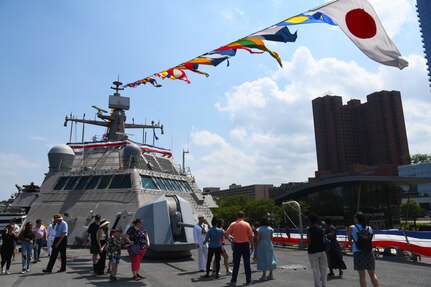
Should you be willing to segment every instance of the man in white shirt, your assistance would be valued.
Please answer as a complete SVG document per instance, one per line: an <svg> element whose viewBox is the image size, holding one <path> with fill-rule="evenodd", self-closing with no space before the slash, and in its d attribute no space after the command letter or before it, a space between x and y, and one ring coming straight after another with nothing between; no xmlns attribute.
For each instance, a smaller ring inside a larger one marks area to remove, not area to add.
<svg viewBox="0 0 431 287"><path fill-rule="evenodd" d="M203 272L205 268L207 259L208 252L208 248L206 244L203 243L205 239L207 231L208 231L208 224L204 223L206 222L203 215L199 215L198 218L198 223L194 225L193 232L194 241L198 250L198 267L200 272Z"/></svg>
<svg viewBox="0 0 431 287"><path fill-rule="evenodd" d="M10 225L11 223L13 233L14 233L17 237L20 232L20 227L16 224L16 220L14 217L12 220L11 218ZM12 257L12 261L15 261L16 245L16 241L14 241L14 247Z"/></svg>

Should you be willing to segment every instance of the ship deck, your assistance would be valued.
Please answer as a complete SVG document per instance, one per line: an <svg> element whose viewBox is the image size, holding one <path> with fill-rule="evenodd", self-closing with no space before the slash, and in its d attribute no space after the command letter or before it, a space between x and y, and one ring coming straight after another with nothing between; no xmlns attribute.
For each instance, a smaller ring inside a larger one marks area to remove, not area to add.
<svg viewBox="0 0 431 287"><path fill-rule="evenodd" d="M1 275L0 286L43 286L47 287L56 286L66 287L71 286L122 286L126 285L135 286L155 286L159 287L178 286L226 286L231 277L223 272L219 280L210 280L202 278L203 273L197 272L196 250L192 250L192 258L187 259L165 260L144 259L141 265L141 275L146 277L141 281L135 281L131 280L130 261L124 250L117 276L119 280L115 282L109 282L109 275L97 276L92 273L91 255L87 249L67 249L67 272L46 274L41 272L46 266L48 259L44 250L42 254L41 262L31 265L31 272L24 274L20 274L21 268L21 256L18 252L16 259L11 266L11 275ZM256 265L252 263L252 284L261 287L270 286L274 287L283 286L313 286L313 277L306 251L299 250L292 248L276 248L278 267L274 274L275 279L270 281L258 281L261 273L256 270ZM389 286L393 287L404 286L414 287L419 286L429 286L429 276L431 269L431 258L423 258L421 262L398 261L378 258L376 262L376 272L380 280L380 286ZM345 255L344 259L348 268L341 279L333 279L327 282L327 286L342 287L359 285L357 273L353 269L353 259L352 255ZM243 286L245 282L242 266L238 278L237 286ZM55 267L59 267L59 258ZM368 285L372 286L368 278L367 278Z"/></svg>

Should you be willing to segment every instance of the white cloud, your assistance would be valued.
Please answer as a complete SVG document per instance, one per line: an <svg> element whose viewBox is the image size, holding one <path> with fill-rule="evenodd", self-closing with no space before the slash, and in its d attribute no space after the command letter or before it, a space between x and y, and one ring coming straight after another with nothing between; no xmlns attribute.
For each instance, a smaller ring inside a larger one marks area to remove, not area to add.
<svg viewBox="0 0 431 287"><path fill-rule="evenodd" d="M36 135L32 135L27 138L33 141L42 141L46 142L50 140L46 138L41 136Z"/></svg>
<svg viewBox="0 0 431 287"><path fill-rule="evenodd" d="M222 10L221 9L221 14L224 19L228 21L232 21L235 20L238 15L240 16L244 16L244 11L239 8L232 8L230 9L226 8Z"/></svg>
<svg viewBox="0 0 431 287"><path fill-rule="evenodd" d="M312 176L317 168L311 100L324 94L329 91L336 95L342 96L344 103L353 98L366 102L366 95L381 90L400 90L402 96L411 153L429 153L429 144L431 137L431 105L427 103L429 94L424 57L412 54L406 58L410 63L409 67L401 71L392 67L381 66L375 71L368 71L354 61L346 62L331 58L315 59L307 47L300 47L294 53L291 60L283 63L284 68L275 71L267 76L235 86L225 93L225 98L216 104L217 110L228 115L232 123L230 138L225 138L210 131L196 131L192 134L193 144L203 147L195 158L193 169L200 186L220 186L225 187L234 182L241 184L269 183L276 184L291 181L306 181L308 177Z"/></svg>
<svg viewBox="0 0 431 287"><path fill-rule="evenodd" d="M415 0L369 0L369 1L375 9L378 15L388 34L391 38L400 32L401 28L406 24L413 21L417 22L417 18L415 8Z"/></svg>
<svg viewBox="0 0 431 287"><path fill-rule="evenodd" d="M24 156L17 154L12 154L0 153L0 175L4 175L8 176L17 174L17 172L22 172L26 170L27 169L36 169L40 167L36 164L32 162L26 160Z"/></svg>
<svg viewBox="0 0 431 287"><path fill-rule="evenodd" d="M237 140L239 141L243 141L245 140L247 136L247 132L246 129L242 128L239 128L231 130L230 134L232 138Z"/></svg>

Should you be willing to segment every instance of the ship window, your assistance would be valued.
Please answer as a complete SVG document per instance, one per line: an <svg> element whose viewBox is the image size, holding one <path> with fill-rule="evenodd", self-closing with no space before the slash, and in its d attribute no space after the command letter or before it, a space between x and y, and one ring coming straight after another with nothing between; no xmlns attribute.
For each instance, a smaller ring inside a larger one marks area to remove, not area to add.
<svg viewBox="0 0 431 287"><path fill-rule="evenodd" d="M99 181L101 176L92 176L87 186L87 189L94 189L97 185Z"/></svg>
<svg viewBox="0 0 431 287"><path fill-rule="evenodd" d="M124 174L122 175L115 175L112 180L111 184L109 187L110 189L121 188L129 188L131 187L131 183L130 174Z"/></svg>
<svg viewBox="0 0 431 287"><path fill-rule="evenodd" d="M70 178L65 187L64 190L69 190L73 189L73 188L75 185L78 179L78 177L70 177Z"/></svg>
<svg viewBox="0 0 431 287"><path fill-rule="evenodd" d="M61 177L58 181L54 188L54 190L61 190L65 185L67 181L68 177Z"/></svg>
<svg viewBox="0 0 431 287"><path fill-rule="evenodd" d="M148 176L142 176L142 185L143 189L153 189L157 190L159 189L154 181L152 177Z"/></svg>
<svg viewBox="0 0 431 287"><path fill-rule="evenodd" d="M182 191L182 189L179 184L178 184L176 180L172 179L173 180L170 180L172 184L175 189L176 190L180 192Z"/></svg>
<svg viewBox="0 0 431 287"><path fill-rule="evenodd" d="M161 178L155 178L155 179L161 190L168 190L166 186L162 180Z"/></svg>
<svg viewBox="0 0 431 287"><path fill-rule="evenodd" d="M189 192L192 192L192 188L191 187L187 181L184 181L184 183L186 187Z"/></svg>
<svg viewBox="0 0 431 287"><path fill-rule="evenodd" d="M98 189L105 189L109 184L111 176L109 175L104 175L100 177L102 178L101 179L97 188Z"/></svg>
<svg viewBox="0 0 431 287"><path fill-rule="evenodd" d="M187 191L186 187L182 184L182 181L177 180L176 182L180 188L182 190L180 191L186 192L187 192Z"/></svg>
<svg viewBox="0 0 431 287"><path fill-rule="evenodd" d="M169 179L163 179L166 185L170 191L175 191L175 190L171 183Z"/></svg>
<svg viewBox="0 0 431 287"><path fill-rule="evenodd" d="M76 187L75 188L75 189L80 190L84 189L90 177L88 176L83 176L85 177L81 177Z"/></svg>
<svg viewBox="0 0 431 287"><path fill-rule="evenodd" d="M192 191L190 186L187 181L181 181L179 182L183 185L184 189L188 192L191 192Z"/></svg>
<svg viewBox="0 0 431 287"><path fill-rule="evenodd" d="M181 187L184 192L187 192L188 191L184 183L184 181L178 181L178 183Z"/></svg>

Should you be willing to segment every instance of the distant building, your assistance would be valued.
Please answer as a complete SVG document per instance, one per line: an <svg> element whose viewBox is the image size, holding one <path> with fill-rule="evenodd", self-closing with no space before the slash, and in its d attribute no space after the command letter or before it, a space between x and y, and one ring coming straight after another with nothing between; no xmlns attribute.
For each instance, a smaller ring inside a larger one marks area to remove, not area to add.
<svg viewBox="0 0 431 287"><path fill-rule="evenodd" d="M425 57L427 61L428 69L428 75L431 88L430 60L431 62L431 17L430 19L431 11L431 0L417 0L417 6L416 4L418 14L419 24L422 36L422 41L425 54Z"/></svg>
<svg viewBox="0 0 431 287"><path fill-rule="evenodd" d="M328 178L324 178L313 182L293 185L285 184L279 187L275 187L270 191L273 199L277 202L295 201L308 203L310 210L319 214L322 218L331 217L337 226L353 225L353 218L355 213L359 210L363 211L367 216L368 222L373 228L377 229L400 228L400 219L399 206L401 202L400 187L407 186L422 185L431 183L431 176L426 177L420 176L415 177L387 176L345 176Z"/></svg>
<svg viewBox="0 0 431 287"><path fill-rule="evenodd" d="M317 178L349 172L371 166L381 170L382 164L388 170L388 174L377 174L393 176L397 174L397 165L404 164L408 161L409 153L407 138L400 92L396 91L383 91L373 93L367 96L367 103L362 103L357 99L349 100L347 105L343 105L341 97L329 95L312 100L318 169L316 173Z"/></svg>
<svg viewBox="0 0 431 287"><path fill-rule="evenodd" d="M273 188L273 184L260 184L244 186L239 185L235 184L231 184L228 189L221 190L218 188L210 187L212 188L204 188L203 191L204 195L206 193L216 198L219 197L229 196L242 195L253 197L257 199L261 199L270 198L269 191Z"/></svg>
<svg viewBox="0 0 431 287"><path fill-rule="evenodd" d="M414 185L404 186L402 192L402 202L405 202L409 199L414 201L426 210L429 211L431 210L431 182L426 184ZM404 177L431 177L431 163L423 163L421 164L408 165L398 166L399 176Z"/></svg>

